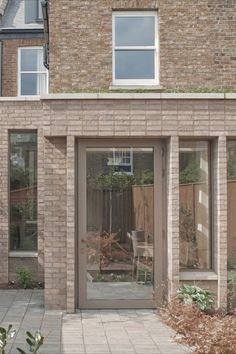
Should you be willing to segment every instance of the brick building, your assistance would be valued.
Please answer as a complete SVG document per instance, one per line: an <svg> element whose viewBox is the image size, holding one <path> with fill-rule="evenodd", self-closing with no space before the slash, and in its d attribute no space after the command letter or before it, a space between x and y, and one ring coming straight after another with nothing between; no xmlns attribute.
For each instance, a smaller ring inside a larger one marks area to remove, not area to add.
<svg viewBox="0 0 236 354"><path fill-rule="evenodd" d="M53 309L60 308L72 312L77 308L123 308L152 307L165 296L173 295L181 282L196 283L215 292L218 306L225 306L227 301L227 279L236 264L236 223L234 215L236 195L236 50L235 44L236 20L236 0L190 0L187 7L185 0L100 0L95 2L74 0L53 0L43 2L43 11L39 0L0 0L1 78L0 123L0 284L15 279L17 268L24 265L30 268L35 280L45 282L45 307Z"/></svg>

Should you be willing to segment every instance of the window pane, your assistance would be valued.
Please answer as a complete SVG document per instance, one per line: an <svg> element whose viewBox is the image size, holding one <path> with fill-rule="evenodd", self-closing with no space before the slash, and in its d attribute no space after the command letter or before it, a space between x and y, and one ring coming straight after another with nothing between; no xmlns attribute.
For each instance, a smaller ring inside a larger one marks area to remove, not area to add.
<svg viewBox="0 0 236 354"><path fill-rule="evenodd" d="M210 269L211 265L211 251L210 226L209 222L210 218L209 211L209 175L208 142L204 141L196 141L194 142L188 141L180 143L180 267L186 269Z"/></svg>
<svg viewBox="0 0 236 354"><path fill-rule="evenodd" d="M47 75L46 73L44 74L38 74L37 83L37 92L38 94L42 94L47 92Z"/></svg>
<svg viewBox="0 0 236 354"><path fill-rule="evenodd" d="M32 132L30 133L11 133L10 138L10 250L37 250L37 134Z"/></svg>
<svg viewBox="0 0 236 354"><path fill-rule="evenodd" d="M26 0L24 1L25 13L25 23L34 23L36 21L37 17L37 0Z"/></svg>
<svg viewBox="0 0 236 354"><path fill-rule="evenodd" d="M45 74L29 73L24 73L22 74L21 75L21 95L37 95L48 92L47 91L47 76L45 72Z"/></svg>
<svg viewBox="0 0 236 354"><path fill-rule="evenodd" d="M38 78L38 74L24 73L25 74L21 74L21 95L36 95L38 94L37 87Z"/></svg>
<svg viewBox="0 0 236 354"><path fill-rule="evenodd" d="M227 164L228 174L227 172L228 178L228 216L228 268L233 269L236 265L236 220L235 216L236 204L236 141L229 141L227 145L227 155L228 159Z"/></svg>
<svg viewBox="0 0 236 354"><path fill-rule="evenodd" d="M115 75L116 79L155 79L155 59L154 61L155 56L155 52L152 50L117 50L115 53L115 67L116 65Z"/></svg>
<svg viewBox="0 0 236 354"><path fill-rule="evenodd" d="M86 149L87 169L87 233L86 237L87 247L87 296L89 300L140 299L152 299L153 287L153 266L154 220L154 152L152 147L141 148L135 147L120 148L115 146L105 148L95 147ZM129 154L133 162L133 175L128 174L125 170L117 172L115 165L118 154L122 160L123 152Z"/></svg>
<svg viewBox="0 0 236 354"><path fill-rule="evenodd" d="M21 49L21 71L44 71L46 70L44 66L43 65L43 49L41 48L36 48L32 49L28 48L30 49Z"/></svg>
<svg viewBox="0 0 236 354"><path fill-rule="evenodd" d="M115 19L115 46L151 46L155 45L155 16L142 16L132 17L134 16L126 17L118 17L118 15Z"/></svg>
<svg viewBox="0 0 236 354"><path fill-rule="evenodd" d="M42 7L41 3L42 1L41 0L37 0L38 4L38 19L42 19Z"/></svg>

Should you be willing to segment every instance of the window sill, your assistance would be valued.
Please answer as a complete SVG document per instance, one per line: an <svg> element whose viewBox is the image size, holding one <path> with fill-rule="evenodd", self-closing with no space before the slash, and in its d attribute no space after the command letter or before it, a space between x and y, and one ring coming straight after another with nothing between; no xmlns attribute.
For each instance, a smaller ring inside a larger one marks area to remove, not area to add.
<svg viewBox="0 0 236 354"><path fill-rule="evenodd" d="M133 91L142 91L142 92L147 90L148 91L152 90L159 91L163 90L163 87L160 85L111 85L109 88L109 90L114 91Z"/></svg>
<svg viewBox="0 0 236 354"><path fill-rule="evenodd" d="M9 258L37 258L38 256L38 252L32 251L10 251L9 254Z"/></svg>
<svg viewBox="0 0 236 354"><path fill-rule="evenodd" d="M206 280L214 281L212 280L218 280L218 276L215 272L211 271L183 271L181 272L180 273L180 280L190 281L194 280L198 281L197 280L201 281Z"/></svg>

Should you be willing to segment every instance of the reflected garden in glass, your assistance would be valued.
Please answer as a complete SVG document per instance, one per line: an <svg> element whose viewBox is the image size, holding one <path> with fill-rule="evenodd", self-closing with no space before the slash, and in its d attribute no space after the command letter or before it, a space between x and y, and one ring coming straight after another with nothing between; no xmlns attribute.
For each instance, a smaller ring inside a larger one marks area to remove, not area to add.
<svg viewBox="0 0 236 354"><path fill-rule="evenodd" d="M205 141L180 141L180 153L179 157L180 173L179 181L180 185L180 266L181 269L199 269L206 270L211 268L211 243L210 220L210 209L209 166L209 142Z"/></svg>
<svg viewBox="0 0 236 354"><path fill-rule="evenodd" d="M87 296L88 300L139 299L151 299L153 290L153 253L154 231L154 184L153 147L144 148L128 147L96 147L86 149L87 171L87 233L86 237L87 247Z"/></svg>
<svg viewBox="0 0 236 354"><path fill-rule="evenodd" d="M10 251L28 251L37 250L37 132L15 132L10 134L10 191Z"/></svg>

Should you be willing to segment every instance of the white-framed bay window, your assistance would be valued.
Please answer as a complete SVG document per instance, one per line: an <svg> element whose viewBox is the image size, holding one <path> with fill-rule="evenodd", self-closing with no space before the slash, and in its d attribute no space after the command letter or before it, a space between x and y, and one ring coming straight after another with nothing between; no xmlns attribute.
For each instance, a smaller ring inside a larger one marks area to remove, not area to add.
<svg viewBox="0 0 236 354"><path fill-rule="evenodd" d="M113 27L112 31L113 43L113 85L140 85L144 86L149 85L159 85L159 53L158 49L159 45L158 40L158 17L156 11L114 11L112 22Z"/></svg>
<svg viewBox="0 0 236 354"><path fill-rule="evenodd" d="M48 92L48 70L44 67L43 62L43 47L23 47L18 49L18 96L28 96L44 94Z"/></svg>

